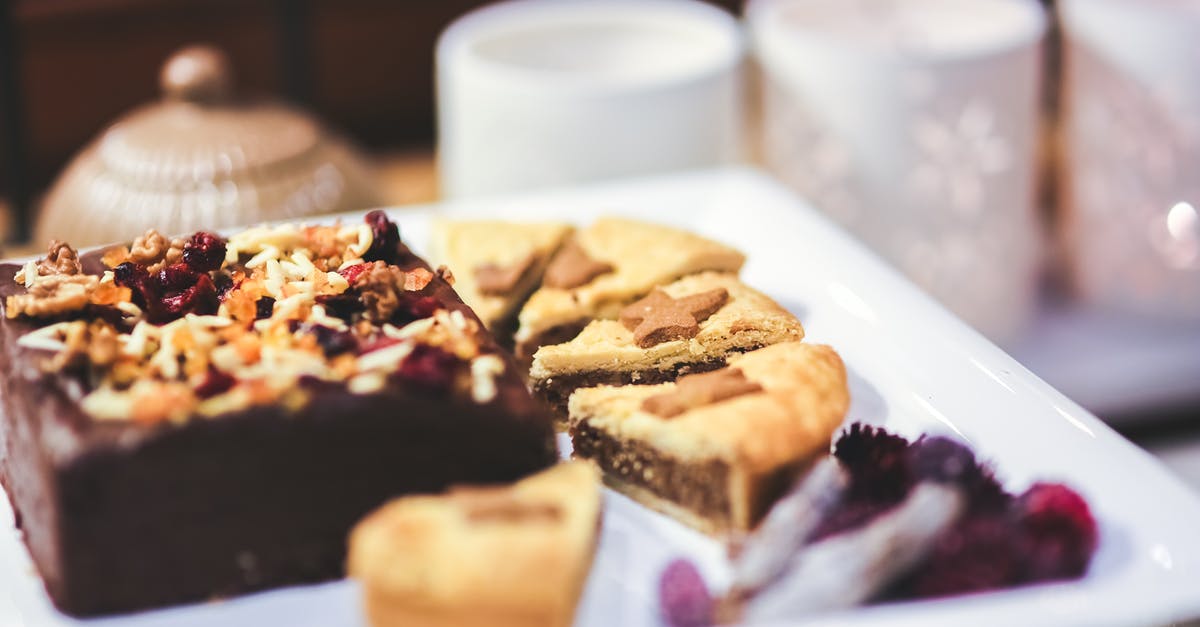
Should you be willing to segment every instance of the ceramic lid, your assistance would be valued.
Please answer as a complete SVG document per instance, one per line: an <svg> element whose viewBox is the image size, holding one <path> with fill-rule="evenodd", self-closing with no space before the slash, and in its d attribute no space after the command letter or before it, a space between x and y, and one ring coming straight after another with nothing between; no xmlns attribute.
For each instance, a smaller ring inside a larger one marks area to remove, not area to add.
<svg viewBox="0 0 1200 627"><path fill-rule="evenodd" d="M80 246L128 239L151 227L177 233L262 221L363 208L381 203L374 178L364 160L340 140L327 134L310 116L277 103L239 100L232 95L232 75L226 57L215 48L199 46L182 49L170 58L161 71L162 101L138 108L117 121L75 159L48 194L36 230L37 239L59 238Z"/></svg>

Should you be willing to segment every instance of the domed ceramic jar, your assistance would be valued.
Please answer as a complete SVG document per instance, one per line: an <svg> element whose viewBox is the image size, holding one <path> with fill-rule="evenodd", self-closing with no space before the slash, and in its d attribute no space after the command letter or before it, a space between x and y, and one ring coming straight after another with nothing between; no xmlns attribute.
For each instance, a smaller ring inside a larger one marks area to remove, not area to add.
<svg viewBox="0 0 1200 627"><path fill-rule="evenodd" d="M181 50L168 60L161 73L162 101L141 107L116 122L73 160L46 196L35 231L37 241L58 238L80 246L127 240L151 227L172 234L363 208L382 203L374 178L364 159L344 142L328 134L311 117L279 104L241 101L230 98L231 75L224 55L212 48L194 47Z"/></svg>

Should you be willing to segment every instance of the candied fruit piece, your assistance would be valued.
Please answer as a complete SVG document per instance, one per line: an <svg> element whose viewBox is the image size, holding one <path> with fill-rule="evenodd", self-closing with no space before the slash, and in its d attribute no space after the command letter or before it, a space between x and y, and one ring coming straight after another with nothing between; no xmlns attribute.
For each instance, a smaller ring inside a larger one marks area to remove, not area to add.
<svg viewBox="0 0 1200 627"><path fill-rule="evenodd" d="M211 272L219 269L223 263L226 255L226 241L221 237L211 233L201 231L194 234L184 245L182 255L184 264L196 272Z"/></svg>
<svg viewBox="0 0 1200 627"><path fill-rule="evenodd" d="M702 576L691 562L681 558L672 561L664 570L660 578L659 587L660 610L665 622L673 627L701 627L713 624L714 604L713 599Z"/></svg>

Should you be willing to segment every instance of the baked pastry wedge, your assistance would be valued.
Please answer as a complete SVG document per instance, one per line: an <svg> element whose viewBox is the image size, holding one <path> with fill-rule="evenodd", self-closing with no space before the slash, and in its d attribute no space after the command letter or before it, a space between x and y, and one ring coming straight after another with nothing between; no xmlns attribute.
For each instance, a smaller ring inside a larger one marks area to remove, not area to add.
<svg viewBox="0 0 1200 627"><path fill-rule="evenodd" d="M709 534L749 530L815 458L828 452L832 436L843 420L850 402L842 359L828 346L789 341L730 358L728 367L658 385L602 386L577 390L569 399L569 430L576 457L592 460L599 466L608 485L638 501Z"/></svg>
<svg viewBox="0 0 1200 627"><path fill-rule="evenodd" d="M501 342L510 341L516 327L516 314L523 303L539 285L548 263L574 229L570 224L556 222L518 223L492 220L444 221L434 224L432 257L439 263L445 263L455 275L455 288L466 304L474 310L486 327L496 333Z"/></svg>
<svg viewBox="0 0 1200 627"><path fill-rule="evenodd" d="M543 284L521 308L515 339L517 358L528 361L540 346L564 342L574 337L591 319L615 319L624 306L647 294L655 287L688 275L709 270L736 273L744 263L744 255L735 249L692 233L666 226L623 218L608 217L600 219L575 234L554 257L543 278Z"/></svg>
<svg viewBox="0 0 1200 627"><path fill-rule="evenodd" d="M685 277L661 288L656 288L647 296L624 307L616 320L593 320L573 339L565 343L541 347L535 354L530 372L530 380L536 396L547 402L560 419L566 417L567 401L573 391L582 387L636 383L649 384L671 381L682 375L723 368L730 357L781 342L801 340L804 336L803 324L790 313L767 296L751 288L730 273L704 272Z"/></svg>
<svg viewBox="0 0 1200 627"><path fill-rule="evenodd" d="M440 490L457 483L509 483L556 462L551 421L528 394L519 371L445 279L410 251L384 213L372 211L362 223L320 226L281 225L248 229L227 239L206 232L176 240L151 231L128 246L82 256L56 241L44 259L21 266L0 264L0 402L0 477L31 555L56 606L75 616L123 612L342 576L347 532L362 516L394 496Z"/></svg>
<svg viewBox="0 0 1200 627"><path fill-rule="evenodd" d="M589 463L576 461L564 463L507 487L455 488L440 496L413 496L395 500L373 513L356 526L349 539L348 573L361 582L367 621L374 627L486 626L491 627L568 627L573 621L575 609L592 563L603 501L595 468Z"/></svg>

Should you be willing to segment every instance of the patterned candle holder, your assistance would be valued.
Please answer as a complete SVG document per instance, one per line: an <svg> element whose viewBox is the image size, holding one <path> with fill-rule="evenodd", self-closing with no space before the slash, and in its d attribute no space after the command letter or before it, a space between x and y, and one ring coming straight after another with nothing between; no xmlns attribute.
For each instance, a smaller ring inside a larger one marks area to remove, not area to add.
<svg viewBox="0 0 1200 627"><path fill-rule="evenodd" d="M762 150L767 167L979 329L1001 342L1014 336L1033 310L1040 257L1040 237L1034 211L1040 48L1046 17L1036 2L1016 0L756 0L746 12L763 75Z"/></svg>
<svg viewBox="0 0 1200 627"><path fill-rule="evenodd" d="M1064 233L1076 288L1084 299L1094 304L1169 319L1200 321L1200 148L1200 79L1195 63L1200 57L1200 3L1166 0L1067 0L1060 6L1066 42L1066 146L1070 177Z"/></svg>

